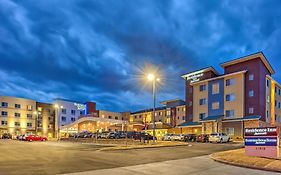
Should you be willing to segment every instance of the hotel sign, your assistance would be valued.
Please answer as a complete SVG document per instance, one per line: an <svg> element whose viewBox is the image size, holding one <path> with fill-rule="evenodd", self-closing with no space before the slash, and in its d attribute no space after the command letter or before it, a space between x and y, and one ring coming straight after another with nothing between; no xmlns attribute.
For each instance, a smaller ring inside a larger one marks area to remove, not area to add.
<svg viewBox="0 0 281 175"><path fill-rule="evenodd" d="M278 127L263 127L261 128L246 128L245 131L245 154L249 156L258 156L263 157L278 158L279 156L279 132Z"/></svg>
<svg viewBox="0 0 281 175"><path fill-rule="evenodd" d="M196 72L191 74L186 77L186 80L190 80L190 83L192 83L200 81L200 78L204 75L203 72L204 71L198 71Z"/></svg>
<svg viewBox="0 0 281 175"><path fill-rule="evenodd" d="M86 105L85 104L74 103L74 106L78 107L77 108L77 110L85 110L86 109Z"/></svg>

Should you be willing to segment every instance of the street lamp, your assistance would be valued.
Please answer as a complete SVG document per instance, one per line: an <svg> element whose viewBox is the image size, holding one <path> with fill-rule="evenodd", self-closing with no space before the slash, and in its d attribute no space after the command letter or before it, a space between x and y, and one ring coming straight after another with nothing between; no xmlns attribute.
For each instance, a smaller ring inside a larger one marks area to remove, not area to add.
<svg viewBox="0 0 281 175"><path fill-rule="evenodd" d="M156 133L155 132L155 111L156 95L156 82L159 82L160 80L160 78L156 78L154 74L151 73L147 75L147 79L148 81L152 81L152 87L153 103L153 111L152 115L153 125L153 144L155 144L155 139L156 141L155 137Z"/></svg>
<svg viewBox="0 0 281 175"><path fill-rule="evenodd" d="M55 127L57 132L56 133L58 141L59 139L60 132L59 119L59 109L62 109L64 107L62 106L57 105L59 104L55 104L54 107L55 107L57 111L56 110L57 114L55 118Z"/></svg>

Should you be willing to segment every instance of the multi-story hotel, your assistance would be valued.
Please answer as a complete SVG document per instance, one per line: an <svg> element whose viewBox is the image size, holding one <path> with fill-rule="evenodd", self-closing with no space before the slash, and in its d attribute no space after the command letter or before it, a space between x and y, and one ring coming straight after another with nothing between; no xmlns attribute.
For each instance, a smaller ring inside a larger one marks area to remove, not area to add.
<svg viewBox="0 0 281 175"><path fill-rule="evenodd" d="M0 136L4 133L10 133L14 135L16 135L28 133L34 133L36 129L36 112L35 114L36 108L36 101L28 99L12 97L4 96L0 96L1 107L1 114L0 119L1 123L0 128Z"/></svg>
<svg viewBox="0 0 281 175"><path fill-rule="evenodd" d="M224 74L219 74L214 68L210 67L188 73L182 76L186 82L186 110L187 122L182 124L182 126L193 127L198 127L198 121L202 125L202 133L209 134L213 132L224 132L234 137L243 137L244 128L251 127L255 127L273 125L279 125L281 121L281 87L272 77L274 71L270 64L262 52L254 54L222 63L221 66L224 70Z"/></svg>

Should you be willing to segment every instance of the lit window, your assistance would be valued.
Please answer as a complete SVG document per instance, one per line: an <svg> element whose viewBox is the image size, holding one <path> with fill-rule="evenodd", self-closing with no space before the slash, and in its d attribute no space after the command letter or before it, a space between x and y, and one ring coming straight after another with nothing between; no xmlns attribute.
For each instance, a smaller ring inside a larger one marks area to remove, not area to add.
<svg viewBox="0 0 281 175"><path fill-rule="evenodd" d="M27 123L27 127L30 128L32 127L32 123Z"/></svg>
<svg viewBox="0 0 281 175"><path fill-rule="evenodd" d="M27 105L27 109L28 111L32 111L33 109L32 105Z"/></svg>
<svg viewBox="0 0 281 175"><path fill-rule="evenodd" d="M38 111L42 112L42 107L38 107Z"/></svg>
<svg viewBox="0 0 281 175"><path fill-rule="evenodd" d="M234 128L226 128L226 134L232 136L230 135L234 135Z"/></svg>
<svg viewBox="0 0 281 175"><path fill-rule="evenodd" d="M234 117L234 110L226 110L226 116L227 118Z"/></svg>
<svg viewBox="0 0 281 175"><path fill-rule="evenodd" d="M234 101L235 99L235 94L227 94L226 97L226 101Z"/></svg>
<svg viewBox="0 0 281 175"><path fill-rule="evenodd" d="M226 82L226 86L231 86L235 84L235 79L233 78L229 79L227 79Z"/></svg>
<svg viewBox="0 0 281 175"><path fill-rule="evenodd" d="M6 125L9 123L6 121L1 121L1 125L7 126Z"/></svg>
<svg viewBox="0 0 281 175"><path fill-rule="evenodd" d="M248 97L253 97L254 95L254 91L252 90L250 90L248 95L250 96Z"/></svg>
<svg viewBox="0 0 281 175"><path fill-rule="evenodd" d="M214 110L219 109L219 102L213 102L212 105L212 109Z"/></svg>
<svg viewBox="0 0 281 175"><path fill-rule="evenodd" d="M170 116L171 115L171 111L169 109L166 113L167 116Z"/></svg>
<svg viewBox="0 0 281 175"><path fill-rule="evenodd" d="M249 80L252 81L254 80L254 75L252 74L249 75Z"/></svg>
<svg viewBox="0 0 281 175"><path fill-rule="evenodd" d="M249 109L249 114L253 114L254 113L254 109L255 108L251 107Z"/></svg>
<svg viewBox="0 0 281 175"><path fill-rule="evenodd" d="M219 83L216 83L212 85L212 94L218 94L219 92Z"/></svg>
<svg viewBox="0 0 281 175"><path fill-rule="evenodd" d="M15 122L15 126L19 126L18 127L20 126L20 122Z"/></svg>

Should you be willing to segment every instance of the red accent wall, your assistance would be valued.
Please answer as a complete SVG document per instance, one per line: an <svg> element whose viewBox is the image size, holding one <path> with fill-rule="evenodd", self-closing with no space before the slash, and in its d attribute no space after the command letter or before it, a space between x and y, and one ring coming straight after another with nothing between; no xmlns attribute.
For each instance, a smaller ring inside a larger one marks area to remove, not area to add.
<svg viewBox="0 0 281 175"><path fill-rule="evenodd" d="M87 112L87 114L91 114L96 112L96 103L94 102L86 102L87 108L86 114Z"/></svg>
<svg viewBox="0 0 281 175"><path fill-rule="evenodd" d="M266 75L271 75L270 73L262 62L259 58L256 58L251 60L240 63L239 63L225 67L224 72L225 70L225 74L233 73L238 71L247 70L246 74L245 75L245 93L244 95L245 99L245 103L244 116L257 115L261 115L261 119L262 121L266 121L266 90ZM248 93L250 90L254 90L254 97L250 97L249 98ZM249 114L249 107L253 107L254 108L254 112L253 114ZM254 76L254 80L252 81L249 80L249 75L251 74L255 75Z"/></svg>

